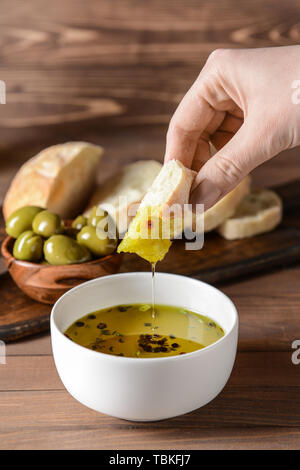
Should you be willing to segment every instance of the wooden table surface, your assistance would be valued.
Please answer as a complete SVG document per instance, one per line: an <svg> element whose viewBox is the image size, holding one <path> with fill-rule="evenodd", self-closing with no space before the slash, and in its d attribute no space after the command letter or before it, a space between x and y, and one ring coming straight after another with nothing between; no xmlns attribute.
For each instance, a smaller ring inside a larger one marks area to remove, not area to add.
<svg viewBox="0 0 300 470"><path fill-rule="evenodd" d="M19 165L43 147L58 142L79 139L103 144L107 150L99 175L100 181L121 164L141 158L162 159L167 123L178 101L195 78L209 53L217 47L252 47L293 44L300 41L300 5L298 0L287 0L283 3L276 0L227 0L219 1L171 0L142 2L133 0L75 0L61 1L31 0L27 2L0 0L0 8L5 14L0 15L0 79L5 80L7 88L7 105L0 105L0 199L4 195L10 180ZM74 400L65 390L55 370L48 334L7 345L7 364L0 367L0 449L242 449L266 448L279 449L300 448L300 367L291 363L291 343L300 337L300 266L296 265L219 287L235 301L240 315L240 329L238 353L233 373L223 392L212 402L203 408L188 415L156 423L130 423L99 414L86 408ZM277 157L254 172L254 182L264 186L280 184L300 177L299 148Z"/></svg>

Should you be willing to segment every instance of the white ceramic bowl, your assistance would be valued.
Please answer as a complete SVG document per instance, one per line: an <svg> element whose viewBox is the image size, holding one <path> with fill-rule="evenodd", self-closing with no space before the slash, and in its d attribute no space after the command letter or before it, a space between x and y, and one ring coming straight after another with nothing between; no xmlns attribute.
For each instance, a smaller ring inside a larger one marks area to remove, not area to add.
<svg viewBox="0 0 300 470"><path fill-rule="evenodd" d="M73 288L61 297L54 305L51 316L51 331L53 352L56 366L61 379L66 388L73 397L88 407L103 413L128 420L141 421L161 420L186 413L205 405L219 394L229 378L234 362L237 348L238 320L236 308L229 298L212 286L194 279L173 274L159 273L155 274L155 295L157 304L175 305L206 315L221 325L225 332L224 336L215 343L203 349L184 355L162 358L128 358L109 355L84 348L68 339L63 333L69 325L84 315L95 310L122 304L151 303L151 274L146 272L139 272L112 275L92 280Z"/></svg>

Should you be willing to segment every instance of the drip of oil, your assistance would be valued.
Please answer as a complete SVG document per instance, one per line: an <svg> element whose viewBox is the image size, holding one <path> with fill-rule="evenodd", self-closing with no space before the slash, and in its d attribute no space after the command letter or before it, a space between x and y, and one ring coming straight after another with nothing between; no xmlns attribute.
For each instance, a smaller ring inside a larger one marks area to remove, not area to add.
<svg viewBox="0 0 300 470"><path fill-rule="evenodd" d="M156 263L151 263L152 279L152 318L154 319L156 314L155 311L155 269Z"/></svg>

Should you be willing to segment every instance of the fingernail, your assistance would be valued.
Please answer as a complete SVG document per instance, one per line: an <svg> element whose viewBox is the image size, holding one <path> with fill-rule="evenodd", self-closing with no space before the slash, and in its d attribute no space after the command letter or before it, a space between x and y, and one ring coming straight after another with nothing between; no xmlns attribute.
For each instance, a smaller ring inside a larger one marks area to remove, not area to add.
<svg viewBox="0 0 300 470"><path fill-rule="evenodd" d="M190 201L193 206L193 210L195 210L195 204L204 204L204 210L207 210L217 202L221 195L220 189L213 183L209 179L204 179L196 188L191 195Z"/></svg>

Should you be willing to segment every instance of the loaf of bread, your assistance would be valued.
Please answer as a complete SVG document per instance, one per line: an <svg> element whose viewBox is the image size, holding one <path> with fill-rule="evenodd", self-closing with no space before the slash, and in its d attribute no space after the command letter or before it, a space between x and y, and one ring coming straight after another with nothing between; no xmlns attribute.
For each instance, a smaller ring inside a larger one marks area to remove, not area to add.
<svg viewBox="0 0 300 470"><path fill-rule="evenodd" d="M97 206L108 211L116 223L119 233L125 233L129 224L135 214L128 215L128 210L140 202L160 171L162 167L161 163L153 160L141 160L124 166L115 174L101 185L97 187L90 199L84 213L88 215L93 206Z"/></svg>
<svg viewBox="0 0 300 470"><path fill-rule="evenodd" d="M13 179L4 201L3 212L6 219L17 209L26 205L34 205L49 209L65 218L71 218L79 213L84 207L94 187L98 165L103 153L102 147L84 142L69 142L49 147L43 150L36 156L25 162Z"/></svg>

